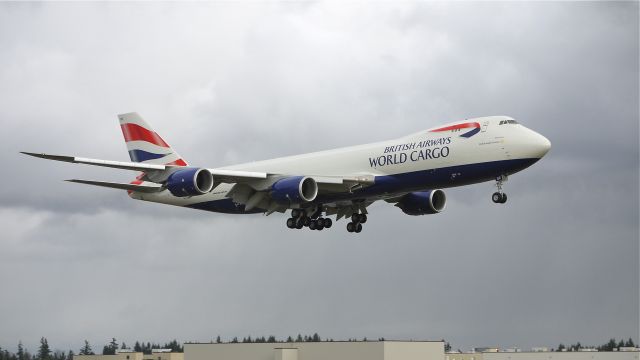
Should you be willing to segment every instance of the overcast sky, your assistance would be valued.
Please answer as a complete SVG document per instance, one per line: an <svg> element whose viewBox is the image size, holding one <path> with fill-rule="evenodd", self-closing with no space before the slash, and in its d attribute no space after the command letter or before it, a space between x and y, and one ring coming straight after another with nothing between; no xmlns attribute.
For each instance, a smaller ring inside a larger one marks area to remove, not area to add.
<svg viewBox="0 0 640 360"><path fill-rule="evenodd" d="M313 334L334 338L448 339L456 349L477 346L557 346L559 342L601 345L612 337L639 340L638 127L638 2L618 3L318 3L4 3L0 4L0 152L3 183L0 190L0 346L14 349L20 339L32 352L43 335L54 349L78 349L85 338L98 350L113 337L121 341L208 341L216 337ZM445 213L411 218L387 203L375 204L362 234L347 234L344 220L327 231L290 231L285 226L285 216L232 216L133 201L122 192L67 183L61 180L75 177L127 182L135 173L50 162L18 155L18 151L35 151L128 161L116 114L138 111L189 163L211 167L388 139L459 119L490 115L509 115L549 138L554 147L543 160L507 181L508 204L491 203L492 183L447 190L448 202Z"/></svg>

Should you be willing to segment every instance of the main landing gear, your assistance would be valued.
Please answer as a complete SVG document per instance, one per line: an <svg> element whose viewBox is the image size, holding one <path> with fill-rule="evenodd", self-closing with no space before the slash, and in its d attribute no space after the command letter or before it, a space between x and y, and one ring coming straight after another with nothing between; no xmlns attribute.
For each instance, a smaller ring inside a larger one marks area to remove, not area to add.
<svg viewBox="0 0 640 360"><path fill-rule="evenodd" d="M322 218L322 211L319 209L308 215L307 210L301 209L292 209L291 213L291 217L286 220L287 227L291 229L302 229L303 227L307 227L311 230L322 230L326 228L331 228L334 222L329 218ZM352 213L351 220L347 225L347 231L351 233L360 233L364 227L361 225L367 222L367 215L362 213Z"/></svg>
<svg viewBox="0 0 640 360"><path fill-rule="evenodd" d="M506 193L504 193L502 189L503 183L507 181L508 179L506 175L502 175L496 178L496 185L498 189L498 191L492 194L492 201L495 203L499 203L503 204L507 202L507 197Z"/></svg>
<svg viewBox="0 0 640 360"><path fill-rule="evenodd" d="M351 218L353 220L347 224L347 231L350 232L360 233L362 230L362 224L367 222L367 216L366 214L362 214L354 213Z"/></svg>
<svg viewBox="0 0 640 360"><path fill-rule="evenodd" d="M291 213L291 218L287 219L286 224L288 228L293 229L302 229L303 227L307 227L312 230L322 230L325 228L331 228L333 224L332 220L329 218L321 218L321 212L317 212L311 215L311 217L307 215L305 211L300 209L293 209Z"/></svg>

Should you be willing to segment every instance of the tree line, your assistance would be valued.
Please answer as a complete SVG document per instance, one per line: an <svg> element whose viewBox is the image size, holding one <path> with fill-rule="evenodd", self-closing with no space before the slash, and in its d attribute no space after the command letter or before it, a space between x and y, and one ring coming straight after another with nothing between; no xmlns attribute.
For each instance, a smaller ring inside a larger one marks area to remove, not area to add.
<svg viewBox="0 0 640 360"><path fill-rule="evenodd" d="M0 347L0 360L72 360L75 354L73 350L65 352L59 350L53 351L49 345L48 341L45 337L41 337L40 344L37 353L30 353L24 346L20 340L17 351L14 353ZM103 347L101 355L115 355L118 350L126 350L140 352L148 355L152 353L152 349L169 349L173 352L183 352L183 346L175 339L167 343L162 344L158 343L145 342L136 341L133 348L128 347L125 343L119 344L114 337L110 342ZM87 340L84 340L84 344L78 351L77 355L97 355Z"/></svg>
<svg viewBox="0 0 640 360"><path fill-rule="evenodd" d="M567 346L561 343L560 343L555 351L579 351L582 349L596 349L599 351L613 351L622 347L635 347L636 345L631 337L626 342L622 339L617 342L615 338L611 338L608 342L599 346L583 346L580 342Z"/></svg>
<svg viewBox="0 0 640 360"><path fill-rule="evenodd" d="M18 344L17 352L13 353L0 347L0 360L72 360L75 354L72 349L67 352L58 350L54 351L50 347L46 338L42 337L40 340L40 345L36 353L30 353L24 346L21 341ZM115 355L119 349L151 354L153 349L171 349L172 352L183 352L183 346L175 340L162 344L158 343L144 342L136 341L132 348L128 347L125 343L119 344L114 337L110 342L104 345L102 349L102 355ZM298 334L297 337L288 336L285 340L279 340L274 335L255 337L247 336L241 340L236 336L229 341L224 341L219 335L215 340L211 340L211 343L278 343L287 342L291 343L298 342L334 342L332 338L321 338L317 332L312 335L306 335ZM580 342L566 346L562 343L555 349L551 349L551 351L578 351L582 349L592 348L601 351L612 351L621 347L635 347L636 344L631 337L627 341L611 338L608 342L599 346L583 346ZM87 340L84 340L84 345L78 350L78 355L96 355L92 347ZM445 342L445 351L451 350L451 346L449 342ZM346 341L358 341L360 340L350 338ZM379 341L385 341L383 337L376 339ZM369 341L366 337L359 341Z"/></svg>

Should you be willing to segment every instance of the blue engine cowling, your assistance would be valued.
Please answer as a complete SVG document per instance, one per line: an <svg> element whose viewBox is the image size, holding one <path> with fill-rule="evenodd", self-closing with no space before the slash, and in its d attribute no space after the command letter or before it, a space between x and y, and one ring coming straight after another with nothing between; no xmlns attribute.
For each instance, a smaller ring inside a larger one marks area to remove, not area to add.
<svg viewBox="0 0 640 360"><path fill-rule="evenodd" d="M446 197L444 191L437 189L439 190L434 190L409 193L403 196L396 206L400 208L405 213L409 215L417 215L434 214L443 211L446 205Z"/></svg>
<svg viewBox="0 0 640 360"><path fill-rule="evenodd" d="M169 176L166 183L167 188L174 196L181 197L201 195L207 193L212 189L214 180L211 172L206 169L196 168L190 168L176 171Z"/></svg>
<svg viewBox="0 0 640 360"><path fill-rule="evenodd" d="M316 197L318 193L318 187L316 182L313 178L300 176L281 179L274 183L271 188L270 195L272 199L281 204L296 204L313 201Z"/></svg>

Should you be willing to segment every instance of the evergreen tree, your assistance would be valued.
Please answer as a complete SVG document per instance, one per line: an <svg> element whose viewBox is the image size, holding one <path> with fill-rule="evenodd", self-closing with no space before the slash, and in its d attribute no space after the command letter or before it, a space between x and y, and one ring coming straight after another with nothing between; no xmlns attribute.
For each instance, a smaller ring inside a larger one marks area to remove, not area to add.
<svg viewBox="0 0 640 360"><path fill-rule="evenodd" d="M222 338L218 335L216 339L216 343L218 343L218 344L222 342L221 339Z"/></svg>
<svg viewBox="0 0 640 360"><path fill-rule="evenodd" d="M303 338L302 338L301 334L298 334L297 338L296 338L295 342L303 342Z"/></svg>
<svg viewBox="0 0 640 360"><path fill-rule="evenodd" d="M48 360L50 359L51 351L46 338L42 337L40 341L40 347L38 353L38 359L41 360Z"/></svg>
<svg viewBox="0 0 640 360"><path fill-rule="evenodd" d="M127 349L127 347L125 343L124 342L122 343L120 348L123 350Z"/></svg>
<svg viewBox="0 0 640 360"><path fill-rule="evenodd" d="M444 348L445 352L447 352L451 351L451 346L449 342L445 342Z"/></svg>
<svg viewBox="0 0 640 360"><path fill-rule="evenodd" d="M632 339L633 338L629 338L627 342L625 343L625 347L635 347L635 345Z"/></svg>
<svg viewBox="0 0 640 360"><path fill-rule="evenodd" d="M116 355L116 353L118 349L118 344L115 338L112 338L112 340L109 344L104 346L102 354L105 355Z"/></svg>
<svg viewBox="0 0 640 360"><path fill-rule="evenodd" d="M112 339L109 345L110 349L114 350L113 351L114 356L118 348L118 344L115 338L112 338Z"/></svg>
<svg viewBox="0 0 640 360"><path fill-rule="evenodd" d="M234 337L231 342L232 343L238 343L238 338L236 337Z"/></svg>
<svg viewBox="0 0 640 360"><path fill-rule="evenodd" d="M272 335L268 337L267 342L270 343L276 343L277 341L275 337L275 336Z"/></svg>
<svg viewBox="0 0 640 360"><path fill-rule="evenodd" d="M294 342L293 338L290 336L288 336L286 340L286 342L289 342L290 343Z"/></svg>
<svg viewBox="0 0 640 360"><path fill-rule="evenodd" d="M557 351L560 351L558 352L565 350L566 348L564 344L560 343L558 346Z"/></svg>
<svg viewBox="0 0 640 360"><path fill-rule="evenodd" d="M316 342L320 342L321 340L320 335L319 337L318 333L314 333L314 335L312 337L311 341Z"/></svg>
<svg viewBox="0 0 640 360"><path fill-rule="evenodd" d="M136 341L135 345L134 346L134 351L137 352L143 352L143 349L139 342L140 341Z"/></svg>
<svg viewBox="0 0 640 360"><path fill-rule="evenodd" d="M26 360L25 353L25 351L23 345L21 341L20 340L18 346L17 359L20 360Z"/></svg>
<svg viewBox="0 0 640 360"><path fill-rule="evenodd" d="M84 346L80 349L79 354L80 355L95 355L92 349L87 340L84 340Z"/></svg>

